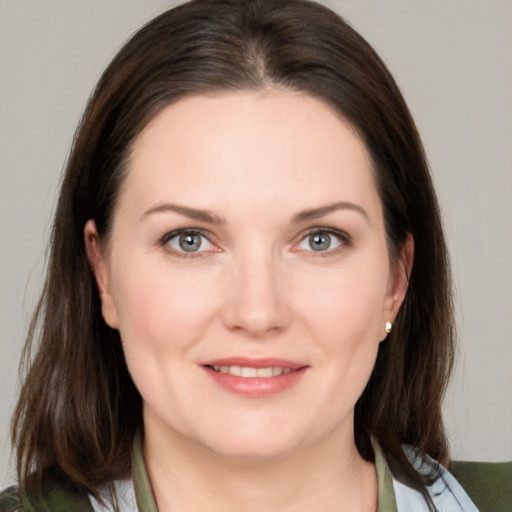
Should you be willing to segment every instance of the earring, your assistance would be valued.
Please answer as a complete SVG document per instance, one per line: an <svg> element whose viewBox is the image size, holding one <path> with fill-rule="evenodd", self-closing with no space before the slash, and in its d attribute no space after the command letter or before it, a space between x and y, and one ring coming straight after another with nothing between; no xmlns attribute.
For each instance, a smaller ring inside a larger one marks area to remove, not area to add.
<svg viewBox="0 0 512 512"><path fill-rule="evenodd" d="M388 321L385 325L385 329L386 333L390 333L392 329L392 323Z"/></svg>

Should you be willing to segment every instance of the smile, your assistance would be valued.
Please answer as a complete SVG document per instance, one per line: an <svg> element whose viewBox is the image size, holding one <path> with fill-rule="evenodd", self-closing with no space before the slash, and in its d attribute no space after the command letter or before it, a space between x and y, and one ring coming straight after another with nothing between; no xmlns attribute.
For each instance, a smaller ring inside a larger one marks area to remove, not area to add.
<svg viewBox="0 0 512 512"><path fill-rule="evenodd" d="M287 360L270 358L258 359L242 358L236 357L206 362L201 365L215 384L224 390L237 395L245 397L261 398L277 394L295 386L301 381L310 366Z"/></svg>
<svg viewBox="0 0 512 512"><path fill-rule="evenodd" d="M235 365L229 366L223 365L225 366L209 366L215 371L224 374L228 374L239 377L246 378L268 378L283 375L291 372L292 368L274 367L256 368L252 367Z"/></svg>

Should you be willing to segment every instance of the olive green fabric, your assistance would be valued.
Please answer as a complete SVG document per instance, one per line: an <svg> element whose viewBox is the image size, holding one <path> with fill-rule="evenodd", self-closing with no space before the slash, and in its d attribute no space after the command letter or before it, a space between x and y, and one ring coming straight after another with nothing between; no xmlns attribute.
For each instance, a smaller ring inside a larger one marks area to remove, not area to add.
<svg viewBox="0 0 512 512"><path fill-rule="evenodd" d="M465 489L480 512L512 512L512 462L502 463L453 462L448 468ZM87 496L80 495L53 479L45 479L42 494L21 497L17 487L11 487L0 494L0 512L94 512ZM158 512L145 465L140 440L134 444L132 464L132 475L138 509L142 512ZM377 476L378 476L378 512L398 512L391 473L379 448L375 446Z"/></svg>
<svg viewBox="0 0 512 512"><path fill-rule="evenodd" d="M449 466L449 470L459 482L473 501L480 512L512 512L512 462L493 463L477 462L459 462L455 461Z"/></svg>
<svg viewBox="0 0 512 512"><path fill-rule="evenodd" d="M17 496L16 487L11 487L0 493L0 512L13 512L17 510L20 510L19 506L20 502Z"/></svg>
<svg viewBox="0 0 512 512"><path fill-rule="evenodd" d="M147 472L143 456L141 440L139 436L134 444L134 448L132 454L132 475L138 510L141 512L158 512L155 500Z"/></svg>
<svg viewBox="0 0 512 512"><path fill-rule="evenodd" d="M28 496L25 495L21 496L18 487L12 487L8 489L0 494L0 512L12 512L16 511L29 512L93 512L92 507L87 497L74 492L63 484L51 478L47 478L44 483L42 492Z"/></svg>
<svg viewBox="0 0 512 512"><path fill-rule="evenodd" d="M378 481L378 508L377 512L398 512L394 490L392 476L386 461L378 444L373 442L373 446L375 454L375 462Z"/></svg>

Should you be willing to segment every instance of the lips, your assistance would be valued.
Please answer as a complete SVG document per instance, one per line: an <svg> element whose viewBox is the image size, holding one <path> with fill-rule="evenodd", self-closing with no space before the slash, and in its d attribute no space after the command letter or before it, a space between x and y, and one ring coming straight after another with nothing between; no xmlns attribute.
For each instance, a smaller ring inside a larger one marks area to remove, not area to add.
<svg viewBox="0 0 512 512"><path fill-rule="evenodd" d="M298 383L304 375L308 366L300 363L281 359L262 359L230 358L211 361L203 364L202 366L215 383L224 389L233 393L248 397L263 397L279 393Z"/></svg>

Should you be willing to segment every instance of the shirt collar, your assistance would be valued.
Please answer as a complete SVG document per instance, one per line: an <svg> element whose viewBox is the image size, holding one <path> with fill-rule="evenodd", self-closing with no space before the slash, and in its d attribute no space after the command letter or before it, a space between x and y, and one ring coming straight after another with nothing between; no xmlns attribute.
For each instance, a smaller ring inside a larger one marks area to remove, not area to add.
<svg viewBox="0 0 512 512"><path fill-rule="evenodd" d="M158 512L158 511L145 464L143 455L141 437L138 436L134 444L132 456L132 476L138 510L146 512ZM375 454L375 461L378 483L378 507L377 512L398 512L392 478L391 472L380 448L378 443L374 442L373 446Z"/></svg>

